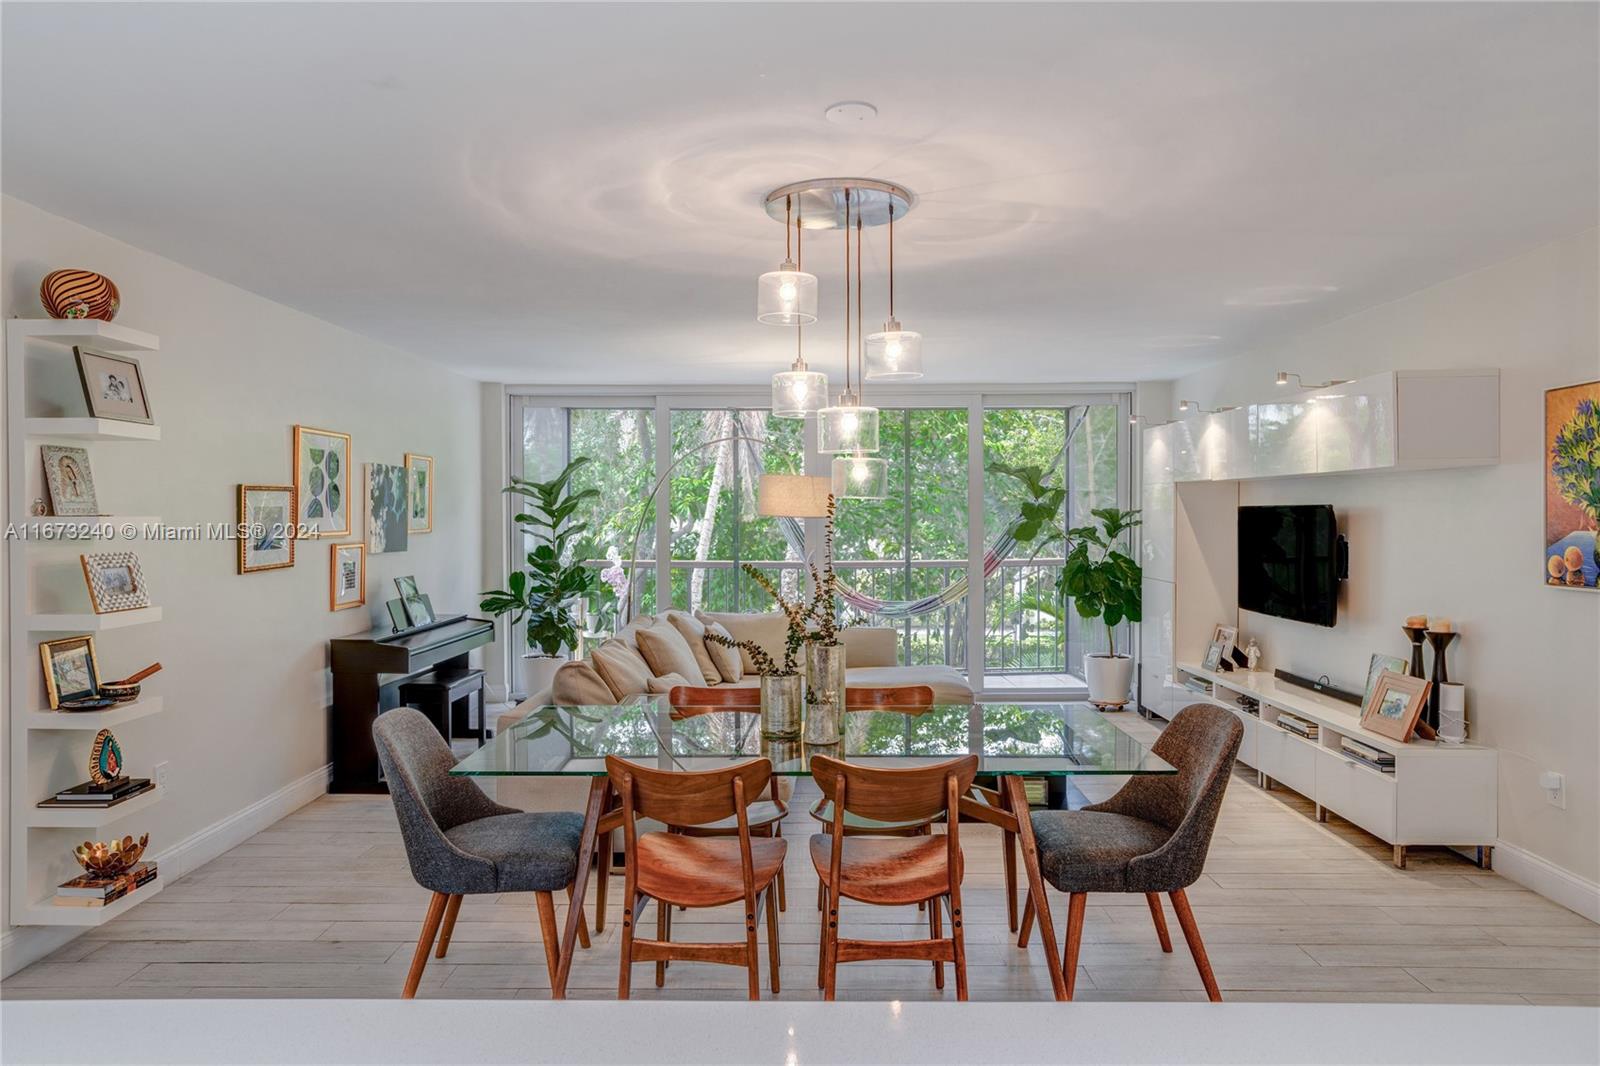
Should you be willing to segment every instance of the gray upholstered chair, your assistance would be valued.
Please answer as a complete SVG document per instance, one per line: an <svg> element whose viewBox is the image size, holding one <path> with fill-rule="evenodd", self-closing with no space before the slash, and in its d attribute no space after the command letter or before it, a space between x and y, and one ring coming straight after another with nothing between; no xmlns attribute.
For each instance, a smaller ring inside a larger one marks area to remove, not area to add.
<svg viewBox="0 0 1600 1066"><path fill-rule="evenodd" d="M1155 754L1178 769L1176 776L1135 776L1109 800L1074 811L1042 811L1031 814L1041 873L1053 887L1070 895L1063 964L1069 999L1073 990L1088 894L1092 892L1145 893L1163 951L1172 951L1159 893L1168 893L1210 1000L1219 1001L1221 996L1184 890L1200 878L1243 729L1232 713L1212 705L1195 704L1179 711L1152 747ZM1019 944L1026 945L1034 917L1031 896L1023 920Z"/></svg>
<svg viewBox="0 0 1600 1066"><path fill-rule="evenodd" d="M534 892L553 988L560 954L552 891L566 887L570 904L584 817L574 812L525 813L493 802L470 778L449 776L456 759L437 729L422 713L407 707L381 713L373 727L374 740L400 825L410 867L416 882L433 893L403 992L403 999L414 997L436 935L440 933L436 957L445 956L464 894ZM584 947L588 946L587 930L580 914L579 931Z"/></svg>

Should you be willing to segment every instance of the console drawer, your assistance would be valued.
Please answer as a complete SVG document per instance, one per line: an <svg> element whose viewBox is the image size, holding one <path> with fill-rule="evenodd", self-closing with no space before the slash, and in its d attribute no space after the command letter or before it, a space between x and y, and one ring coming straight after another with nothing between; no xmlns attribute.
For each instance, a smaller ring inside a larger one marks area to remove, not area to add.
<svg viewBox="0 0 1600 1066"><path fill-rule="evenodd" d="M1314 742L1295 736L1276 726L1266 723L1259 723L1257 742L1260 764L1258 768L1270 778L1307 797L1313 797L1315 789L1315 761L1318 746Z"/></svg>
<svg viewBox="0 0 1600 1066"><path fill-rule="evenodd" d="M1397 792L1394 777L1363 766L1332 751L1322 749L1315 752L1315 802L1387 842L1396 842L1397 811Z"/></svg>

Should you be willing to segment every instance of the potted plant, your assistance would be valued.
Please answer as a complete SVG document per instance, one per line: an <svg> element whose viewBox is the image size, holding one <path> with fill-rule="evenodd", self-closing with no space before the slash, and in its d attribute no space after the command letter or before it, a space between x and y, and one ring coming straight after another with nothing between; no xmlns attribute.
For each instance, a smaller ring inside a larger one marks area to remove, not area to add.
<svg viewBox="0 0 1600 1066"><path fill-rule="evenodd" d="M536 543L526 556L526 568L510 573L505 589L484 591L479 608L496 616L512 613L512 625L525 621L527 653L523 660L525 695L529 697L546 688L563 659L563 652L575 648L582 630L576 603L597 591L600 573L582 564L587 555L587 543L579 539L588 526L574 515L584 502L599 496L594 488L570 491L571 478L589 459L581 457L570 461L557 477L545 483L518 478L502 491L524 497L528 509L514 517Z"/></svg>
<svg viewBox="0 0 1600 1066"><path fill-rule="evenodd" d="M810 637L807 624L809 613L803 605L786 601L767 576L750 564L743 564L742 570L774 599L788 621L784 654L781 664L752 639L734 640L712 632L706 635L708 641L746 652L760 677L762 731L766 737L788 739L799 735L802 721L801 715L805 694L798 662L799 653Z"/></svg>
<svg viewBox="0 0 1600 1066"><path fill-rule="evenodd" d="M1085 653L1084 666L1090 701L1103 707L1124 705L1130 698L1133 672L1133 657L1116 651L1115 627L1123 621L1140 622L1142 615L1142 567L1119 547L1119 541L1127 531L1141 524L1138 511L1099 507L1090 512L1099 523L1068 530L1069 549L1056 589L1061 598L1071 598L1079 617L1103 621L1108 639L1106 653Z"/></svg>

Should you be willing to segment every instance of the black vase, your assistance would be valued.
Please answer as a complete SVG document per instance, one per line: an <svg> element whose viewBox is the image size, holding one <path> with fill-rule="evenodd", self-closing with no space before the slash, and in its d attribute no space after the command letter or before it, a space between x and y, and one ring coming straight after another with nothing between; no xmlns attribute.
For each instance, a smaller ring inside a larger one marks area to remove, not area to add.
<svg viewBox="0 0 1600 1066"><path fill-rule="evenodd" d="M1437 632L1429 631L1427 637L1434 651L1433 670L1427 710L1424 715L1427 724L1437 730L1439 723L1439 710L1441 694L1441 686L1449 680L1446 661L1446 649L1457 635L1454 631L1446 632ZM1417 653L1420 658L1420 645Z"/></svg>

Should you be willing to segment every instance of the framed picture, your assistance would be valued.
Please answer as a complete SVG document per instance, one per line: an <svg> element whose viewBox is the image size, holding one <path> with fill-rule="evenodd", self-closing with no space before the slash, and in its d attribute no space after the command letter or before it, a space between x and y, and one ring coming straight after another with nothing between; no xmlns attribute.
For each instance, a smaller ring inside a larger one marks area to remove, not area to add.
<svg viewBox="0 0 1600 1066"><path fill-rule="evenodd" d="M369 550L374 554L380 554L406 551L408 547L409 514L408 499L408 475L405 467L388 464L371 463L366 466L368 496L367 519L367 538Z"/></svg>
<svg viewBox="0 0 1600 1066"><path fill-rule="evenodd" d="M1378 654L1374 654L1370 656L1361 714L1366 714L1370 708L1380 675L1386 671L1405 676L1407 669L1407 661L1401 657Z"/></svg>
<svg viewBox="0 0 1600 1066"><path fill-rule="evenodd" d="M1398 741L1407 741L1413 732L1425 702L1430 685L1429 681L1386 670L1380 673L1368 706L1364 709L1361 719L1362 728Z"/></svg>
<svg viewBox="0 0 1600 1066"><path fill-rule="evenodd" d="M427 533L432 531L434 468L434 459L430 456L406 453L404 459L408 477L409 510L408 529L410 533Z"/></svg>
<svg viewBox="0 0 1600 1066"><path fill-rule="evenodd" d="M421 595L413 575L394 578L410 628L427 624L434 620L431 609L431 604L427 602L427 598Z"/></svg>
<svg viewBox="0 0 1600 1066"><path fill-rule="evenodd" d="M1223 652L1223 643L1215 640L1209 644L1203 663L1203 667L1206 671L1213 672L1219 670Z"/></svg>
<svg viewBox="0 0 1600 1066"><path fill-rule="evenodd" d="M1595 442L1600 436L1600 381L1547 390L1545 394L1544 506L1545 582L1555 587L1595 591L1600 577L1600 548L1596 541L1596 530L1600 523L1600 453Z"/></svg>
<svg viewBox="0 0 1600 1066"><path fill-rule="evenodd" d="M365 545L360 543L330 545L330 610L337 611L365 605Z"/></svg>
<svg viewBox="0 0 1600 1066"><path fill-rule="evenodd" d="M83 448L51 445L42 445L40 450L43 463L46 487L52 513L57 516L98 514L97 499L87 451Z"/></svg>
<svg viewBox="0 0 1600 1066"><path fill-rule="evenodd" d="M111 354L75 346L74 353L89 413L92 417L149 424L153 421L138 361L128 356Z"/></svg>
<svg viewBox="0 0 1600 1066"><path fill-rule="evenodd" d="M99 672L93 637L86 635L40 643L40 650L49 708L57 709L63 701L83 700L94 697L98 691Z"/></svg>
<svg viewBox="0 0 1600 1066"><path fill-rule="evenodd" d="M294 527L294 491L291 485L242 485L238 485L238 570L239 574L293 567L295 558Z"/></svg>
<svg viewBox="0 0 1600 1066"><path fill-rule="evenodd" d="M348 536L351 532L349 480L351 439L348 434L296 425L294 429L293 462L297 527L310 536Z"/></svg>
<svg viewBox="0 0 1600 1066"><path fill-rule="evenodd" d="M409 628L404 605L402 599L397 598L386 601L386 608L391 620L393 631L399 632Z"/></svg>
<svg viewBox="0 0 1600 1066"><path fill-rule="evenodd" d="M1237 637L1238 631L1237 626L1221 625L1214 626L1212 643L1222 643L1222 659L1230 659L1237 645Z"/></svg>
<svg viewBox="0 0 1600 1066"><path fill-rule="evenodd" d="M142 608L150 606L150 599L138 558L133 552L112 552L80 555L80 560L89 590L93 610L98 615Z"/></svg>

